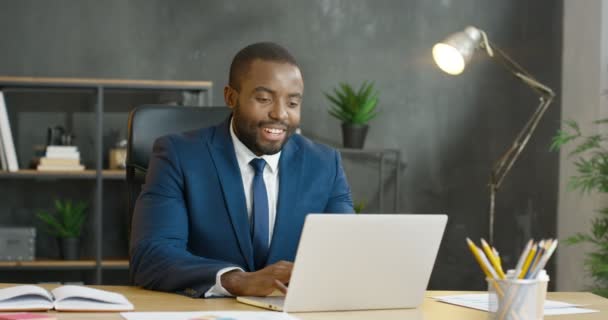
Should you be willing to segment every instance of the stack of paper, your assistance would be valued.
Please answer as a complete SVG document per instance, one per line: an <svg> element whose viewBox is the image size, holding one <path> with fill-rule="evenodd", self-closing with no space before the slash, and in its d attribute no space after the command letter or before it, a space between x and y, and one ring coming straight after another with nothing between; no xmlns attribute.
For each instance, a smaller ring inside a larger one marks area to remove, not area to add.
<svg viewBox="0 0 608 320"><path fill-rule="evenodd" d="M479 310L486 311L490 311L489 300L489 296L486 292L481 294L467 294L433 297L438 301ZM552 315L575 314L600 312L597 310L582 308L578 305L558 301L546 300L544 307L544 315Z"/></svg>
<svg viewBox="0 0 608 320"><path fill-rule="evenodd" d="M52 145L47 147L45 157L41 157L37 170L42 171L80 171L84 170L84 166L80 164L80 154L76 146L56 146Z"/></svg>

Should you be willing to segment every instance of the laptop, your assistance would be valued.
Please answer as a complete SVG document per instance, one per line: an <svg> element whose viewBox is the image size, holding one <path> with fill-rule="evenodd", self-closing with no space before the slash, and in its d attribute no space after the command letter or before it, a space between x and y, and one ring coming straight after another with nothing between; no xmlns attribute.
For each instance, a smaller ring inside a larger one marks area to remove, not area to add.
<svg viewBox="0 0 608 320"><path fill-rule="evenodd" d="M307 312L415 308L422 303L447 221L447 215L429 214L309 214L306 219L300 240L288 289L286 296L253 297L245 296L238 296L236 301L268 309L289 312Z"/></svg>

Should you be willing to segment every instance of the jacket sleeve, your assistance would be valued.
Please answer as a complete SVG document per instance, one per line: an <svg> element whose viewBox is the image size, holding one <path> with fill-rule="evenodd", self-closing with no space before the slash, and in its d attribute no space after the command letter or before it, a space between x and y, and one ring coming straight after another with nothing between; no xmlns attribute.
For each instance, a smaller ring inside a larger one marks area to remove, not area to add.
<svg viewBox="0 0 608 320"><path fill-rule="evenodd" d="M197 256L189 252L188 245L189 220L184 195L184 173L180 165L178 155L170 137L162 137L155 141L146 178L146 182L137 201L134 211L130 244L130 257L131 279L134 284L148 289L181 293L193 297L200 297L215 284L217 272L221 269L234 266L239 267L231 263Z"/></svg>
<svg viewBox="0 0 608 320"><path fill-rule="evenodd" d="M331 195L324 211L327 213L354 213L353 203L350 189L341 162L341 158L338 151L334 151L335 155L334 159L335 165L335 175L332 188L330 189Z"/></svg>

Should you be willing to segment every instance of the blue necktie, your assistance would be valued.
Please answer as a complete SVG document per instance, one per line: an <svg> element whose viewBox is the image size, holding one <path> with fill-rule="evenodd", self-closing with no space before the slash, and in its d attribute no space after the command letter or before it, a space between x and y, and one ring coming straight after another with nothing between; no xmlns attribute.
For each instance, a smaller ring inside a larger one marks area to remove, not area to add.
<svg viewBox="0 0 608 320"><path fill-rule="evenodd" d="M255 170L255 174L252 185L253 195L253 200L251 220L251 233L253 248L255 267L256 271L264 267L266 261L269 245L269 212L267 192L264 181L263 174L266 163L265 159L257 158L251 161L250 164Z"/></svg>

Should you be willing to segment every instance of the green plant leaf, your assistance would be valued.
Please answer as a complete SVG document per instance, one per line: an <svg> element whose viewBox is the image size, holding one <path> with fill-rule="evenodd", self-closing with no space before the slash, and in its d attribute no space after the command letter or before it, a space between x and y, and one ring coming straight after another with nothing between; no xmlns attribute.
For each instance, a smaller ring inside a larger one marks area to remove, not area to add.
<svg viewBox="0 0 608 320"><path fill-rule="evenodd" d="M45 223L47 232L58 237L66 238L71 237L80 237L82 227L86 218L86 212L87 206L86 202L81 202L75 203L70 200L61 201L59 200L54 201L56 212L52 214L42 211L37 214L38 218Z"/></svg>
<svg viewBox="0 0 608 320"><path fill-rule="evenodd" d="M602 136L600 135L591 135L593 136L586 137L583 142L576 147L571 153L570 151L570 155L575 155L586 152L586 151L597 148L600 148L600 144L602 141Z"/></svg>
<svg viewBox="0 0 608 320"><path fill-rule="evenodd" d="M329 101L331 106L328 110L329 114L345 123L357 124L364 125L376 116L377 112L375 112L378 102L378 93L374 91L374 83L366 81L360 86L355 91L352 86L344 82L339 83L337 87L332 89L332 94L325 92L324 95Z"/></svg>

